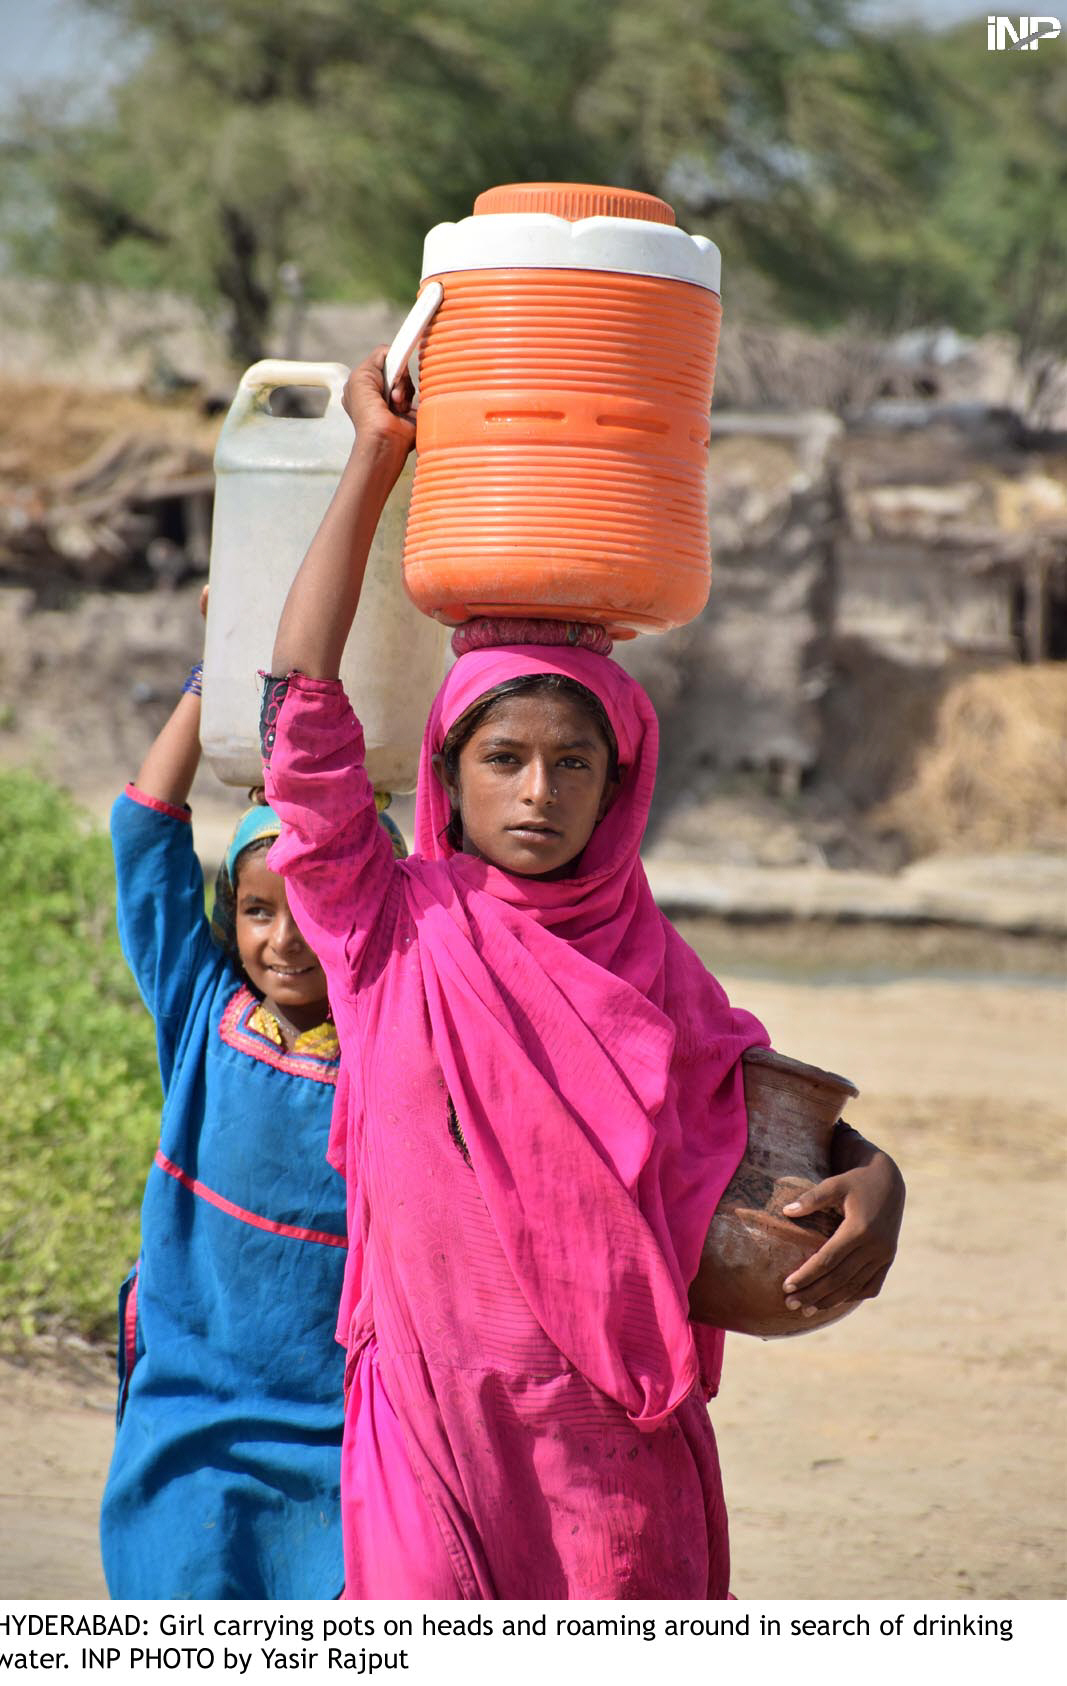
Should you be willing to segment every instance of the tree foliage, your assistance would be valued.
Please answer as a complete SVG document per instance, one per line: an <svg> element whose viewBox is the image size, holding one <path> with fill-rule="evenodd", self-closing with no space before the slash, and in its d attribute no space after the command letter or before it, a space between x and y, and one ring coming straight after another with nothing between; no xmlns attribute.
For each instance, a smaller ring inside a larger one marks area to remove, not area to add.
<svg viewBox="0 0 1067 1686"><path fill-rule="evenodd" d="M1037 52L988 53L980 30L959 29L926 45L950 82L948 164L941 172L928 213L930 243L938 246L925 281L926 308L973 332L1006 326L1019 334L1024 355L1067 345L1067 58L1057 42Z"/></svg>
<svg viewBox="0 0 1067 1686"><path fill-rule="evenodd" d="M728 290L752 308L822 324L858 315L887 327L936 314L966 327L1024 324L1045 338L1062 324L1047 308L1048 278L1062 255L1065 62L1062 53L989 55L977 23L939 37L871 30L858 24L851 0L473 0L82 0L130 42L123 73L105 99L58 114L45 99L24 103L8 141L7 231L16 263L43 273L173 288L227 311L234 358L245 363L261 353L285 262L297 262L313 294L408 298L416 282L423 234L433 223L467 214L478 191L495 182L523 179L607 180L664 194L689 228L713 234L725 251Z"/></svg>

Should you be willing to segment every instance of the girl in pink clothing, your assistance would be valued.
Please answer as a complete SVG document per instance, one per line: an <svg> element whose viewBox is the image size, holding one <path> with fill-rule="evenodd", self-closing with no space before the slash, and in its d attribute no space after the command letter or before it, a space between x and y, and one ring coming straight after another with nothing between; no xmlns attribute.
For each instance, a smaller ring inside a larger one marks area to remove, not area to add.
<svg viewBox="0 0 1067 1686"><path fill-rule="evenodd" d="M656 717L642 689L596 650L547 644L483 649L462 655L440 691L426 730L419 778L415 856L397 863L381 833L363 763L361 730L336 677L376 522L414 439L407 385L384 402L380 352L352 375L345 400L357 428L351 461L285 605L263 711L268 794L285 827L270 864L285 876L294 913L325 968L343 1053L330 1156L347 1177L349 1252L338 1334L348 1353L341 1501L349 1598L702 1598L728 1595L727 1525L707 1401L717 1385L723 1336L688 1324L687 1296L712 1212L745 1147L741 1052L768 1039L758 1021L737 1010L654 905L638 856L656 774ZM877 1292L893 1255L901 1205L899 1174L885 1156L845 1131L835 1175L797 1210L840 1205L841 1229L783 1289L796 1312Z"/></svg>

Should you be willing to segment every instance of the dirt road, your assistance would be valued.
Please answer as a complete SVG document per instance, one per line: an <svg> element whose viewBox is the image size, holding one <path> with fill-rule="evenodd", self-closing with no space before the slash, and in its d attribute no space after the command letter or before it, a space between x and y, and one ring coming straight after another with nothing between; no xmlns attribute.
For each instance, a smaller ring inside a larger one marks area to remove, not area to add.
<svg viewBox="0 0 1067 1686"><path fill-rule="evenodd" d="M850 1074L864 1090L849 1118L895 1153L909 1176L909 1207L901 1256L881 1299L831 1330L776 1344L730 1337L723 1390L714 1410L732 1520L735 1591L740 1598L1044 1598L1064 1596L1063 1277L1064 1178L1061 1158L1065 1011L1062 997L1046 985L913 979L877 985L799 985L724 978L734 998L762 1014L779 1049ZM63 1364L5 1365L0 1376L0 1597L102 1597L94 1518L111 1444L111 1379L101 1358L77 1353Z"/></svg>

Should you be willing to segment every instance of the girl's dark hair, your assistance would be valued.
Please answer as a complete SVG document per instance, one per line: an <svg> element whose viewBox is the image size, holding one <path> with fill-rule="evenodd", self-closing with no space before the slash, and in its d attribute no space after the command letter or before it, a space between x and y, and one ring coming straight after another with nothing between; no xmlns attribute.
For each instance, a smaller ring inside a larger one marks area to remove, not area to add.
<svg viewBox="0 0 1067 1686"><path fill-rule="evenodd" d="M234 874L233 891L236 896L241 869L248 859L258 854L265 855L277 839L273 836L267 836L255 840L240 851L234 862Z"/></svg>
<svg viewBox="0 0 1067 1686"><path fill-rule="evenodd" d="M238 881L242 864L254 854L267 852L275 840L271 835L257 839L240 851L234 862L232 883L227 872L225 858L220 865L215 886L215 904L212 915L212 929L217 942L239 963L239 956L236 939L236 913ZM248 789L248 801L251 806L267 806L265 791L261 784Z"/></svg>
<svg viewBox="0 0 1067 1686"><path fill-rule="evenodd" d="M271 837L264 837L254 841L241 850L234 863L234 875L232 884L224 860L220 866L216 877L214 903L210 920L212 935L215 941L239 968L244 982L261 998L261 993L247 976L241 962L236 932L238 882L242 865L255 854L268 851L275 839Z"/></svg>
<svg viewBox="0 0 1067 1686"><path fill-rule="evenodd" d="M502 683L485 693L456 720L446 735L441 750L444 769L450 781L457 781L461 751L473 735L489 717L498 703L516 696L555 695L568 698L583 710L599 732L608 750L608 779L614 782L619 779L619 761L617 740L605 708L597 696L577 681L561 674L541 673L521 676ZM448 844L456 851L461 850L463 842L462 823L458 810L454 809L444 834Z"/></svg>

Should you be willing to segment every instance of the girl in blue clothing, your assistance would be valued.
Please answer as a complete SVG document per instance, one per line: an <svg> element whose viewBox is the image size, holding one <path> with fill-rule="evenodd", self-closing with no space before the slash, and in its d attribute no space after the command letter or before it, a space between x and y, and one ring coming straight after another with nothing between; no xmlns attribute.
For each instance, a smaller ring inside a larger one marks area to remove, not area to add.
<svg viewBox="0 0 1067 1686"><path fill-rule="evenodd" d="M111 815L122 948L155 1023L164 1096L160 1139L143 1201L141 1257L120 1295L118 1428L101 1514L102 1554L110 1593L121 1598L335 1598L343 1588L339 1489L344 1355L334 1336L346 1249L345 1184L325 1159L339 1063L324 974L289 913L284 884L264 860L280 824L269 807L253 807L240 821L220 875L215 921L209 928L186 800L199 759L199 678L195 668L177 706Z"/></svg>

